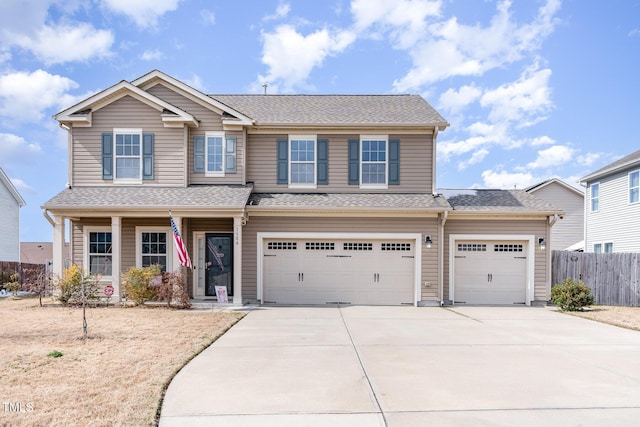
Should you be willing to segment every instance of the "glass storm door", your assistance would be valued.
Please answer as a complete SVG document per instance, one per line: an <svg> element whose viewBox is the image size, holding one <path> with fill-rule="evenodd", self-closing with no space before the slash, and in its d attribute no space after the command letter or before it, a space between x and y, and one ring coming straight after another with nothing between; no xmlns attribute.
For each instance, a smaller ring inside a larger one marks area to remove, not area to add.
<svg viewBox="0 0 640 427"><path fill-rule="evenodd" d="M205 296L216 296L215 286L225 286L227 290L227 295L233 296L233 234L212 234L206 233L206 240L205 275Z"/></svg>

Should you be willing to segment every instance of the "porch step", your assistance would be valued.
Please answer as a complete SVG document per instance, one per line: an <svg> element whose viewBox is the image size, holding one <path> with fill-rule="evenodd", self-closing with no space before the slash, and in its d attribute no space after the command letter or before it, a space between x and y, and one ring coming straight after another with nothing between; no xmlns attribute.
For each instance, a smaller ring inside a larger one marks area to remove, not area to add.
<svg viewBox="0 0 640 427"><path fill-rule="evenodd" d="M249 311L254 309L258 307L257 305L237 305L230 303L225 304L210 300L191 300L191 309L196 310L205 310L228 311Z"/></svg>

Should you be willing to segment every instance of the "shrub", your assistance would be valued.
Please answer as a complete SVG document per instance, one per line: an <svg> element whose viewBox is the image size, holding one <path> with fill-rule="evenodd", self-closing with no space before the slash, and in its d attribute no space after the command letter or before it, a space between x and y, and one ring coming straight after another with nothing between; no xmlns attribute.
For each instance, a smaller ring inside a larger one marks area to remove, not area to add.
<svg viewBox="0 0 640 427"><path fill-rule="evenodd" d="M10 275L10 281L4 284L5 288L8 292L13 292L15 297L17 295L17 291L20 290L21 286L19 279L20 277L18 273L15 273Z"/></svg>
<svg viewBox="0 0 640 427"><path fill-rule="evenodd" d="M551 289L551 299L553 303L559 306L562 311L582 311L584 307L594 304L594 298L591 294L591 289L581 281L577 281L567 277L561 286L557 284Z"/></svg>
<svg viewBox="0 0 640 427"><path fill-rule="evenodd" d="M166 301L168 307L171 307L172 300L179 308L190 308L191 306L190 298L187 283L181 271L176 272L166 272L162 273L162 282L158 289L157 298L162 301Z"/></svg>
<svg viewBox="0 0 640 427"><path fill-rule="evenodd" d="M158 293L158 288L160 285L160 281L156 279L162 274L160 265L154 265L141 268L132 267L122 276L122 280L125 292L126 298L133 301L137 305L144 304L145 301L155 298Z"/></svg>
<svg viewBox="0 0 640 427"><path fill-rule="evenodd" d="M83 276L82 270L78 266L74 264L63 272L63 277L57 281L57 290L58 292L57 299L65 305L74 304L72 305L81 304L89 300L93 299L97 296L99 289L99 277L92 275ZM84 286L84 295L83 293Z"/></svg>

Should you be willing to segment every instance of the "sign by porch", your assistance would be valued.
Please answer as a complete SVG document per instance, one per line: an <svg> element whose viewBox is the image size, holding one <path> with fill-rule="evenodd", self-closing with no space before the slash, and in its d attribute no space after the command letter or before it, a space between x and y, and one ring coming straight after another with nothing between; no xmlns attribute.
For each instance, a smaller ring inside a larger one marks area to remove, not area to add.
<svg viewBox="0 0 640 427"><path fill-rule="evenodd" d="M218 303L228 303L228 297L227 290L226 286L215 286L215 290L217 298Z"/></svg>
<svg viewBox="0 0 640 427"><path fill-rule="evenodd" d="M103 290L104 295L108 297L111 297L114 293L114 287L111 285L106 285Z"/></svg>

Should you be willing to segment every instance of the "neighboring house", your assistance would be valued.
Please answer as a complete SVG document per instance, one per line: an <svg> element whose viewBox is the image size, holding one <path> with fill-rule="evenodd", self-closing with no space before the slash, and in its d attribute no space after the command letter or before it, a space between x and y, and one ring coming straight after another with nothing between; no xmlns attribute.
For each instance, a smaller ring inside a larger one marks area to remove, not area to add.
<svg viewBox="0 0 640 427"><path fill-rule="evenodd" d="M0 261L19 262L20 258L19 213L20 208L26 204L26 203L10 180L0 167Z"/></svg>
<svg viewBox="0 0 640 427"><path fill-rule="evenodd" d="M41 264L49 266L53 264L53 246L52 242L20 242L20 259L22 263ZM69 260L69 244L65 244L64 256L65 260Z"/></svg>
<svg viewBox="0 0 640 427"><path fill-rule="evenodd" d="M586 186L586 194L584 211L585 219L585 251L609 253L616 252L640 252L640 149L584 177L580 181L582 185Z"/></svg>
<svg viewBox="0 0 640 427"><path fill-rule="evenodd" d="M155 70L131 82L121 82L54 116L69 133L69 186L42 206L54 225L54 269L60 275L66 219L70 222L71 259L90 273L98 273L122 295L119 276L130 267L159 263L168 270L179 269L169 221L170 210L195 265L187 274L194 299L216 299L216 286L225 287L232 303L324 304L329 303L435 305L446 303L541 303L549 300L550 254L537 243L548 238L553 221L562 211L521 191L493 191L488 198L474 198L451 205L435 188L436 137L449 124L419 95L206 95L161 72ZM505 259L518 259L516 272Z"/></svg>
<svg viewBox="0 0 640 427"><path fill-rule="evenodd" d="M525 189L528 193L533 194L538 198L544 200L561 209L565 212L561 219L553 227L550 240L546 245L552 250L574 250L583 249L584 245L584 195L583 191L556 178L553 178L529 187Z"/></svg>

